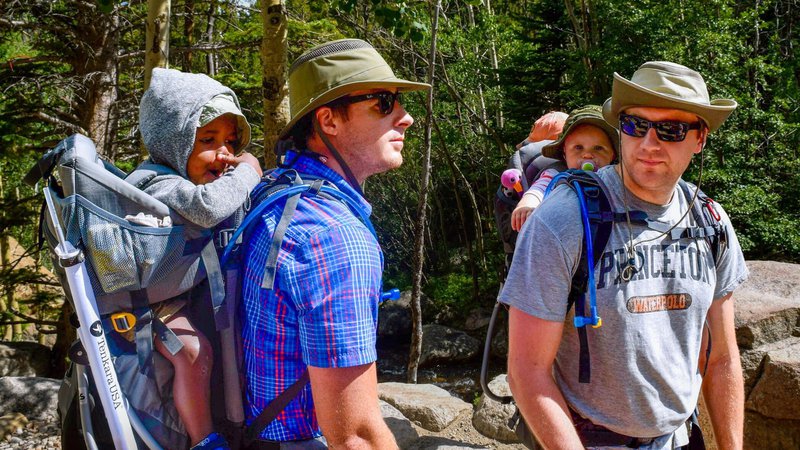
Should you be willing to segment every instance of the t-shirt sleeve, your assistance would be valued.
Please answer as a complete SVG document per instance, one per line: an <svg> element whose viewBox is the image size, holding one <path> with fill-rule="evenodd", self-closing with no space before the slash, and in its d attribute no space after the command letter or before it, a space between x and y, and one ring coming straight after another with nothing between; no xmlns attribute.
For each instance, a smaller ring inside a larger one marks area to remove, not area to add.
<svg viewBox="0 0 800 450"><path fill-rule="evenodd" d="M746 280L749 273L738 239L727 214L719 204L714 204L716 210L720 216L720 222L726 228L725 239L720 247L720 251L716 265L717 277L717 282L715 287L714 300L719 299L731 293Z"/></svg>
<svg viewBox="0 0 800 450"><path fill-rule="evenodd" d="M286 277L286 284L299 312L298 321L303 360L307 365L326 368L348 367L370 363L376 360L376 332L382 272L382 259L378 243L366 228L355 225L342 225L326 229L312 236L295 254L295 260L282 275Z"/></svg>
<svg viewBox="0 0 800 450"><path fill-rule="evenodd" d="M568 187L562 187L551 193L523 226L517 239L515 251L506 281L499 296L500 302L516 308L530 315L549 321L563 321L567 312L567 302L572 276L576 268L581 249L581 243L583 234L580 225L580 215L575 194Z"/></svg>

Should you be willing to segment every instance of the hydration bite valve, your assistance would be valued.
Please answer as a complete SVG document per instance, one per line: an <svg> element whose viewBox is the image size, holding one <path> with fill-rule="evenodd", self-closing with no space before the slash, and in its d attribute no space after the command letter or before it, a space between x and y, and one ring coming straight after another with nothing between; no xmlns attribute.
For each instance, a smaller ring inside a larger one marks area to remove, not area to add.
<svg viewBox="0 0 800 450"><path fill-rule="evenodd" d="M388 291L382 292L380 299L381 303L385 301L392 300L398 300L400 297L400 290L397 288L393 288L389 290Z"/></svg>
<svg viewBox="0 0 800 450"><path fill-rule="evenodd" d="M511 168L504 171L501 176L501 184L506 188L515 192L519 196L521 195L523 190L521 182L522 173L519 169Z"/></svg>

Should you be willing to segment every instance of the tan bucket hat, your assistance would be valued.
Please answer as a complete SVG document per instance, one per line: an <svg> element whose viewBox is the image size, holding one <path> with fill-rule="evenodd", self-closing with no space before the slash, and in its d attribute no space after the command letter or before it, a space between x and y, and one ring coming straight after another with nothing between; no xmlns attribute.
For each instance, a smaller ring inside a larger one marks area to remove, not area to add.
<svg viewBox="0 0 800 450"><path fill-rule="evenodd" d="M619 113L630 107L639 106L679 109L694 113L706 123L711 131L716 131L738 105L734 99L720 99L710 100L705 81L699 73L682 65L670 62L652 61L643 64L636 70L629 81L615 72L611 98L607 99L603 106L603 116L608 123L618 127Z"/></svg>
<svg viewBox="0 0 800 450"><path fill-rule="evenodd" d="M397 78L391 68L376 50L368 43L359 39L344 39L326 43L313 48L302 55L293 63L289 71L290 121L279 134L279 139L285 139L295 124L304 116L311 111L353 91L378 88L397 88L401 91L409 91L429 89L430 85L426 83L413 82Z"/></svg>
<svg viewBox="0 0 800 450"><path fill-rule="evenodd" d="M619 142L619 137L617 129L609 124L603 117L602 111L600 105L587 105L571 111L564 124L563 130L557 140L547 145L542 148L542 155L546 157L564 160L563 149L565 139L570 132L579 125L586 124L596 126L606 133L613 147L615 161L618 154Z"/></svg>

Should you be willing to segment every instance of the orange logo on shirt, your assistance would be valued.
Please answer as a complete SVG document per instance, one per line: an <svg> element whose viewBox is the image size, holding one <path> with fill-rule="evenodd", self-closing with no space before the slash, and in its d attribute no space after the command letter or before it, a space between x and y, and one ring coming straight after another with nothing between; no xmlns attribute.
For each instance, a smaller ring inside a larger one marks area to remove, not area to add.
<svg viewBox="0 0 800 450"><path fill-rule="evenodd" d="M636 314L672 310L684 310L690 307L692 302L692 297L688 294L666 294L641 297L633 297L628 300L626 305L629 312Z"/></svg>

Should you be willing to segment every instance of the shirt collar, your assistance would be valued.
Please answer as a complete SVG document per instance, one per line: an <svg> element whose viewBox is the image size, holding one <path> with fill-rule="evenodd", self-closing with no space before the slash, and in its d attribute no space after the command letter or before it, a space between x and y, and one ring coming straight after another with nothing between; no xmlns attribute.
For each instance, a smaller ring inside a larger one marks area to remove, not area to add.
<svg viewBox="0 0 800 450"><path fill-rule="evenodd" d="M362 195L355 189L339 174L323 163L310 152L303 152L299 153L289 150L285 156L285 160L290 161L294 160L290 167L301 174L306 174L322 178L333 183L342 193L356 202L363 210L367 216L371 216L372 207Z"/></svg>

